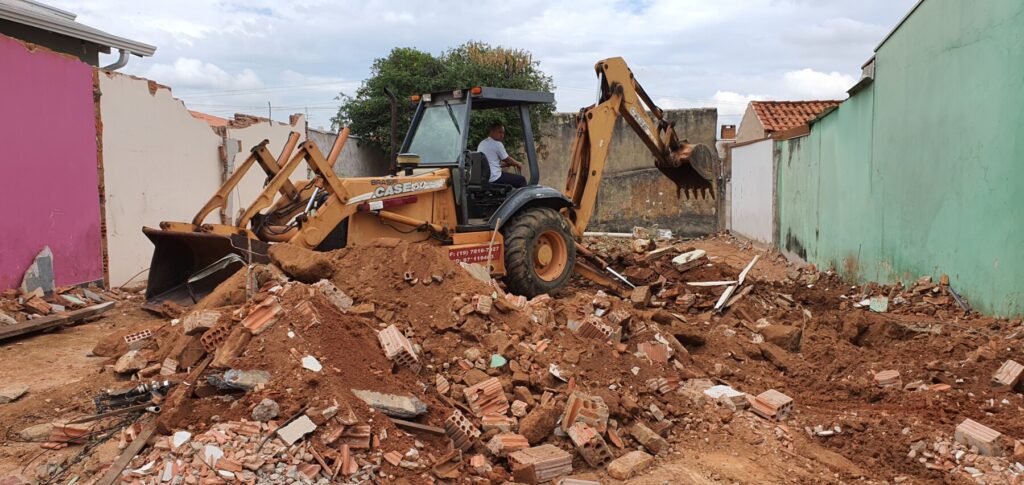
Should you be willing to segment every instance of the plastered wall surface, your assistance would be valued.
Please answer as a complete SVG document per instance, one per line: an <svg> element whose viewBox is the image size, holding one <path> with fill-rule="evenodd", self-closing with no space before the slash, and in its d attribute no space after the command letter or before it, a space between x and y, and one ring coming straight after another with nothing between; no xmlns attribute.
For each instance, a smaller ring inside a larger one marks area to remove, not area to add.
<svg viewBox="0 0 1024 485"><path fill-rule="evenodd" d="M732 148L732 175L730 197L731 229L740 235L765 244L773 244L774 199L773 149L774 143L771 139Z"/></svg>
<svg viewBox="0 0 1024 485"><path fill-rule="evenodd" d="M304 116L299 115L293 124L268 121L260 121L242 128L233 128L229 126L226 130L227 140L238 140L241 149L233 158L229 167L233 170L239 167L250 154L251 148L265 139L269 140L268 148L274 157L278 157L291 132L299 133L299 145L306 140L306 122ZM232 193L229 199L227 213L232 221L253 202L263 189L266 178L265 172L260 168L258 164L254 164L246 174ZM289 178L294 181L306 179L306 165L302 163ZM326 157L328 153L322 153Z"/></svg>
<svg viewBox="0 0 1024 485"><path fill-rule="evenodd" d="M1024 194L1020 181L1024 180L1024 91L1019 88L1024 77L1024 4L1011 0L986 1L983 7L953 0L928 0L923 3L876 53L875 82L852 96L836 111L813 125L810 135L778 144L779 246L822 267L835 266L843 275L859 280L910 281L919 276L948 274L952 285L977 309L998 315L1024 314Z"/></svg>
<svg viewBox="0 0 1024 485"><path fill-rule="evenodd" d="M170 90L149 81L116 73L100 72L98 76L101 95L100 106L103 125L102 137L106 204L107 238L111 284L120 285L149 266L153 246L141 231L143 226L156 227L164 220L189 221L221 184L222 166L218 150L223 140L205 122L191 116L181 101L173 98ZM221 223L214 214L208 222ZM139 278L146 279L145 272Z"/></svg>
<svg viewBox="0 0 1024 485"><path fill-rule="evenodd" d="M0 129L4 141L3 154L0 158L0 206L7 208L0 222L0 288L11 288L20 285L23 273L44 246L49 246L53 253L55 281L57 285L69 285L101 280L103 275L97 166L96 127L91 67L75 58L40 48L34 50L11 38L0 35L0 114Z"/></svg>

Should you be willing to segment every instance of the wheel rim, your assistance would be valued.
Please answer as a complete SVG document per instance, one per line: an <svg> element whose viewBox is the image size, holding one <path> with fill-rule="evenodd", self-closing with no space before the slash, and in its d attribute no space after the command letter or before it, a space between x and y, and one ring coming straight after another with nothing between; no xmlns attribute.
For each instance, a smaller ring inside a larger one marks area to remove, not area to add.
<svg viewBox="0 0 1024 485"><path fill-rule="evenodd" d="M545 281L552 281L561 276L566 266L568 258L567 244L561 235L556 231L551 230L541 233L537 238L533 252L534 256L534 268L538 277Z"/></svg>

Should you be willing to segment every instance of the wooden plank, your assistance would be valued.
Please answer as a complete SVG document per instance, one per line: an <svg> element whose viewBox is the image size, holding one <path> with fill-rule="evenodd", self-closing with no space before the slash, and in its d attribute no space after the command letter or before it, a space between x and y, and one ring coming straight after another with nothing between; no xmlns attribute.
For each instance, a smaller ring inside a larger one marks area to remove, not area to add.
<svg viewBox="0 0 1024 485"><path fill-rule="evenodd" d="M24 322L19 324L0 326L0 341L17 336L50 329L77 322L103 313L114 306L116 302L107 302L68 312L62 315L54 315Z"/></svg>
<svg viewBox="0 0 1024 485"><path fill-rule="evenodd" d="M120 479L121 473L130 462L141 450L156 430L155 422L151 421L145 425L140 433L118 457L107 471L105 475L97 482L97 485L112 485Z"/></svg>
<svg viewBox="0 0 1024 485"><path fill-rule="evenodd" d="M393 418L389 418L396 426L407 429L416 431L420 431L441 436L446 434L444 429L442 428L426 425L404 420Z"/></svg>

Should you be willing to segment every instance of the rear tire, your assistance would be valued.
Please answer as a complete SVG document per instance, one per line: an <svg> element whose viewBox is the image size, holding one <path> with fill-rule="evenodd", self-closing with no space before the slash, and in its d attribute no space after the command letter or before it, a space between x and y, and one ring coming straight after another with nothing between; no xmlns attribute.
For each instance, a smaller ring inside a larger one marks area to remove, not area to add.
<svg viewBox="0 0 1024 485"><path fill-rule="evenodd" d="M574 268L576 254L575 245L567 219L553 209L544 207L535 207L523 210L502 227L502 233L504 237L506 274L505 281L509 290L513 293L531 298L538 295L552 292L564 286L568 281Z"/></svg>

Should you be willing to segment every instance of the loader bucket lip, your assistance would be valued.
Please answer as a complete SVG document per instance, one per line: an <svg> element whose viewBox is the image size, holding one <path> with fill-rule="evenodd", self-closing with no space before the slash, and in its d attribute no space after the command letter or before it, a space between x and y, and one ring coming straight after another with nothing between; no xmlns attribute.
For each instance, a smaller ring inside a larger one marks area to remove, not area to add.
<svg viewBox="0 0 1024 485"><path fill-rule="evenodd" d="M144 227L143 232L154 245L154 249L149 271L149 280L146 292L147 303L159 304L166 300L173 301L184 306L190 306L216 286L219 281L207 281L198 293L195 288L189 288L188 281L193 276L231 254L238 255L243 262L262 263L270 262L267 256L268 244L257 240L251 240L243 236L229 236L200 232L176 231Z"/></svg>

